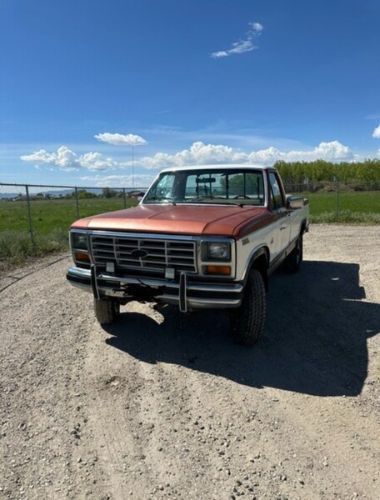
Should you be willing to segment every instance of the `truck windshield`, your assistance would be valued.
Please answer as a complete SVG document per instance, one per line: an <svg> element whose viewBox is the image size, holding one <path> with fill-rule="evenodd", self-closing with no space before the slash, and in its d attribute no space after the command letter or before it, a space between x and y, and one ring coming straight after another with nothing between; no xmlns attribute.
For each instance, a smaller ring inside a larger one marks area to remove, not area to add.
<svg viewBox="0 0 380 500"><path fill-rule="evenodd" d="M163 204L167 203L198 204L230 204L263 206L265 201L263 175L262 171L249 169L199 170L166 172L162 173L150 188L143 202L145 204Z"/></svg>

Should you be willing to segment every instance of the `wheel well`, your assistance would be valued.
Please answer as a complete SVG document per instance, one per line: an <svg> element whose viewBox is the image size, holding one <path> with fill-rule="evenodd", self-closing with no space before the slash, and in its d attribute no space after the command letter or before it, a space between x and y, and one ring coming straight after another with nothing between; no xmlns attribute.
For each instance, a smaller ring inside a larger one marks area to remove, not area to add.
<svg viewBox="0 0 380 500"><path fill-rule="evenodd" d="M257 252L256 252L252 259L250 264L249 271L253 269L258 270L262 275L265 285L267 291L268 289L268 277L269 255L269 250L264 247Z"/></svg>

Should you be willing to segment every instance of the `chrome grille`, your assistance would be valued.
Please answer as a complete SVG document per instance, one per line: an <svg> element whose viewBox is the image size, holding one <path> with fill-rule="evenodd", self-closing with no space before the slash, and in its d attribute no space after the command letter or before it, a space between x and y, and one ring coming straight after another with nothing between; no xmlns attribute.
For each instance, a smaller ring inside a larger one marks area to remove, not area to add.
<svg viewBox="0 0 380 500"><path fill-rule="evenodd" d="M149 238L109 236L103 236L91 235L91 251L93 259L96 265L105 266L106 262L115 262L118 267L123 268L144 271L142 270L164 273L166 268L173 268L180 271L196 272L196 257L195 242L186 240L172 240Z"/></svg>

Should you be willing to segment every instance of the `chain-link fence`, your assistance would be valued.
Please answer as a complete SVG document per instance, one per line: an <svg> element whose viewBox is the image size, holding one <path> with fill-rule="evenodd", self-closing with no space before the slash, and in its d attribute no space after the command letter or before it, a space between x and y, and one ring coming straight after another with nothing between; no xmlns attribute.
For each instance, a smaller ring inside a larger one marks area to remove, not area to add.
<svg viewBox="0 0 380 500"><path fill-rule="evenodd" d="M0 183L0 271L5 261L19 263L28 255L34 255L67 248L68 236L68 229L71 223L80 218L96 214L130 207L136 205L141 197L145 192L147 188L125 188L61 186L53 185L32 185Z"/></svg>
<svg viewBox="0 0 380 500"><path fill-rule="evenodd" d="M74 220L99 213L121 209L136 205L147 188L76 187L72 186L9 184L0 183L0 271L4 263L21 262L27 255L36 255L67 248L68 228ZM341 222L380 223L380 182L364 183L357 182L345 183L337 181L305 182L294 182L285 178L286 193L301 194L309 199L311 222Z"/></svg>
<svg viewBox="0 0 380 500"><path fill-rule="evenodd" d="M311 219L315 222L347 222L380 223L380 182L343 182L338 180L326 181L306 181L301 183L285 180L285 189L287 193L301 194L309 199Z"/></svg>

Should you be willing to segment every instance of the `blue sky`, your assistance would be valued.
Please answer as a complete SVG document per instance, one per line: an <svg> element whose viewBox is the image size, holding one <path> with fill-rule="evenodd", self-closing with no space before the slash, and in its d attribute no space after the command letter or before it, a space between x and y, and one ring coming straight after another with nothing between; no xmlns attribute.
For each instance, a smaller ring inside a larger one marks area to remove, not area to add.
<svg viewBox="0 0 380 500"><path fill-rule="evenodd" d="M2 0L0 4L0 182L58 183L86 185L130 184L132 144L135 158L135 184L146 184L164 165L239 162L272 163L277 159L312 159L319 157L335 160L380 156L380 86L380 3L376 0L320 0L316 2L301 0L175 0L88 0L57 2L49 0Z"/></svg>

